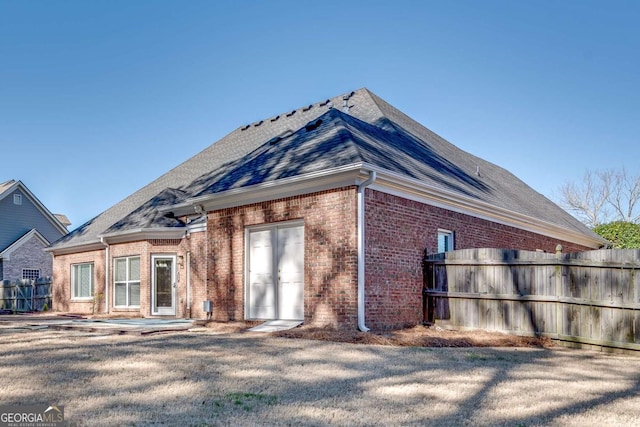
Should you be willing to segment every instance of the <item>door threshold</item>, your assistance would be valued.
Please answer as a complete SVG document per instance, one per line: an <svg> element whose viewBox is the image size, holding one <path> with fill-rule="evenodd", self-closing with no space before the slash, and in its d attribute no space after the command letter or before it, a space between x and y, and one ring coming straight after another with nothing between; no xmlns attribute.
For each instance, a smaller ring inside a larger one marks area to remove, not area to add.
<svg viewBox="0 0 640 427"><path fill-rule="evenodd" d="M272 332L286 330L294 328L302 324L304 322L300 320L269 320L262 323L262 324L249 329L249 331L254 332Z"/></svg>

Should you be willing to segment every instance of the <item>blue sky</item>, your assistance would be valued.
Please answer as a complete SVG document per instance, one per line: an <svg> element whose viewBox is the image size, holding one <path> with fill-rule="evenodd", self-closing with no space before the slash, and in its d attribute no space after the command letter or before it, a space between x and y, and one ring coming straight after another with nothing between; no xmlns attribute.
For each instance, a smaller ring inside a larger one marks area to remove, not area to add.
<svg viewBox="0 0 640 427"><path fill-rule="evenodd" d="M0 1L0 181L19 179L53 212L67 214L75 228L242 125L350 91L365 87L462 149L508 169L539 192L554 199L562 183L581 180L585 170L625 169L634 176L640 174L640 1L321 1L70 1Z"/></svg>

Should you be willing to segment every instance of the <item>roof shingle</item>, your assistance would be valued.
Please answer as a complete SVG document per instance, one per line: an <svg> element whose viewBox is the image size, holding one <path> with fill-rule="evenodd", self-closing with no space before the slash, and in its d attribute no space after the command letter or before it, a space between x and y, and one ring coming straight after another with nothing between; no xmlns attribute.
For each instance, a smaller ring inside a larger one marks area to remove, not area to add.
<svg viewBox="0 0 640 427"><path fill-rule="evenodd" d="M59 248L74 246L97 240L99 234L143 227L184 226L158 212L158 208L180 202L187 199L356 163L367 163L418 180L428 185L548 222L588 236L595 236L590 230L555 204L504 169L461 150L393 107L366 89L360 89L344 97L340 96L239 128L94 218L53 245ZM334 106L344 106L345 113Z"/></svg>

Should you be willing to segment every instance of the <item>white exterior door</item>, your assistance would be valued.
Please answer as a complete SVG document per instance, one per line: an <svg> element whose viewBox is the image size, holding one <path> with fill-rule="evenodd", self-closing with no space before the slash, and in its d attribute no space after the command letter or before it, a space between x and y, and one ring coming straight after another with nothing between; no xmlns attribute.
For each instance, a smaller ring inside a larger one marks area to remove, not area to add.
<svg viewBox="0 0 640 427"><path fill-rule="evenodd" d="M249 233L249 250L250 264L248 293L249 305L249 318L256 319L274 319L276 315L275 296L275 286L273 274L273 259L272 230L266 230L262 231L254 231Z"/></svg>
<svg viewBox="0 0 640 427"><path fill-rule="evenodd" d="M278 309L279 319L296 320L304 320L304 238L302 225L297 227L277 228L278 260L278 271L277 283Z"/></svg>
<svg viewBox="0 0 640 427"><path fill-rule="evenodd" d="M282 225L265 229L248 231L248 280L246 296L248 319L269 319L304 320L304 230L303 225L295 225Z"/></svg>
<svg viewBox="0 0 640 427"><path fill-rule="evenodd" d="M176 295L177 283L175 266L176 264L176 257L172 255L152 255L152 315L176 315Z"/></svg>

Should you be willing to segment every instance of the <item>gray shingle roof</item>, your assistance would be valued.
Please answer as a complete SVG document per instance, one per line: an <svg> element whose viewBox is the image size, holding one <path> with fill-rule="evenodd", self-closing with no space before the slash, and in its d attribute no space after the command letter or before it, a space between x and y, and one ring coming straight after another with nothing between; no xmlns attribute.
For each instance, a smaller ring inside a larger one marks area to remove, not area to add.
<svg viewBox="0 0 640 427"><path fill-rule="evenodd" d="M358 163L366 163L467 195L483 198L494 190L476 176L458 168L455 164L437 154L432 147L385 119L380 119L373 125L335 109L331 109L315 120L290 135L270 141L243 157L197 179L185 188L185 192L197 197L276 180Z"/></svg>
<svg viewBox="0 0 640 427"><path fill-rule="evenodd" d="M366 89L360 89L344 97L340 96L239 128L94 218L54 244L55 249L95 242L100 234L146 227L179 227L183 224L158 212L158 208L194 197L210 194L349 164L364 162L416 179L433 186L551 223L588 236L595 236L589 229L545 197L535 191L506 170L459 149L393 107Z"/></svg>

